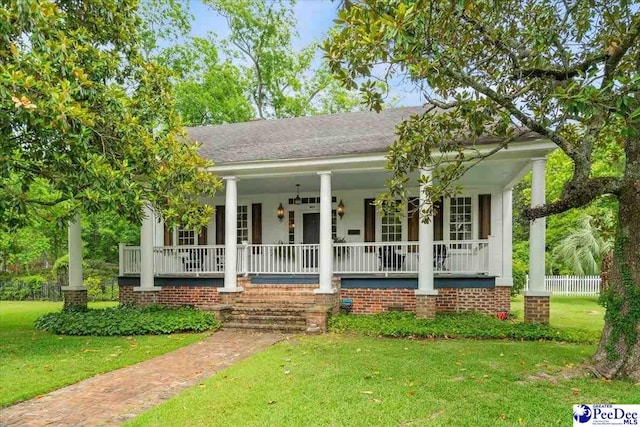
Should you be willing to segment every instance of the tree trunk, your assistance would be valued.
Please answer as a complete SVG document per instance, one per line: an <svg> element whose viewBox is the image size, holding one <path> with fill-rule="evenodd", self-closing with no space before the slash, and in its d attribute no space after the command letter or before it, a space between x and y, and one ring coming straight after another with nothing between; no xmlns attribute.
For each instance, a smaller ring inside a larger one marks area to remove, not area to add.
<svg viewBox="0 0 640 427"><path fill-rule="evenodd" d="M640 382L640 305L640 177L632 173L625 181L624 187L619 195L618 229L615 242L614 259L609 279L608 288L602 296L606 309L604 328L598 349L592 360L595 373L606 378L629 378ZM640 148L626 152L633 155L640 153ZM636 159L626 159L632 162Z"/></svg>

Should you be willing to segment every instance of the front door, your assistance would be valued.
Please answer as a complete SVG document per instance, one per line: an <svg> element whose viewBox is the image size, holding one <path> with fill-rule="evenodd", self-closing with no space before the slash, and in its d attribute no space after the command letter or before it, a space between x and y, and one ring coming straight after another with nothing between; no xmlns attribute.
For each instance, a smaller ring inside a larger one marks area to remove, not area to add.
<svg viewBox="0 0 640 427"><path fill-rule="evenodd" d="M303 216L303 244L319 244L320 217L320 213L305 213ZM317 267L318 263L318 251L317 246L305 250L304 259L304 267Z"/></svg>

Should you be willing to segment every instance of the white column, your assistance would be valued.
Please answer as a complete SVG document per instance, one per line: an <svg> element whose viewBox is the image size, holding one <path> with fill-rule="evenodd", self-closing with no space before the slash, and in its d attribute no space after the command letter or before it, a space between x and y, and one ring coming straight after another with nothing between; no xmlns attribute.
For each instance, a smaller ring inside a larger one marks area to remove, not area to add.
<svg viewBox="0 0 640 427"><path fill-rule="evenodd" d="M535 296L547 296L551 294L545 291L545 246L546 220L543 216L530 222L530 226L529 283L529 291L524 295ZM532 160L532 178L531 207L537 207L545 204L545 158L537 158Z"/></svg>
<svg viewBox="0 0 640 427"><path fill-rule="evenodd" d="M82 268L83 256L83 252L81 232L81 216L78 214L68 225L68 253L69 257L68 266L69 283L65 290L84 290L83 281L83 272Z"/></svg>
<svg viewBox="0 0 640 427"><path fill-rule="evenodd" d="M513 285L513 276L512 272L513 268L513 253L512 230L513 217L512 196L512 188L504 188L502 194L502 267L500 281L499 285L508 286Z"/></svg>
<svg viewBox="0 0 640 427"><path fill-rule="evenodd" d="M158 290L154 285L154 252L153 248L154 244L154 213L150 203L145 203L143 210L144 217L142 223L141 230L140 245L141 259L140 286L134 289L137 290Z"/></svg>
<svg viewBox="0 0 640 427"><path fill-rule="evenodd" d="M433 214L426 218L422 212L423 207L431 203L425 191L427 187L432 185L432 171L422 169L420 173L422 178L427 179L426 183L421 183L420 188L419 204L420 208L419 235L419 249L418 286L416 293L418 295L437 295L437 291L434 288L434 279L433 256L434 237ZM428 223L425 223L425 219L428 219Z"/></svg>
<svg viewBox="0 0 640 427"><path fill-rule="evenodd" d="M223 177L226 183L225 196L225 256L224 287L219 291L226 292L238 292L243 290L237 286L237 178L234 176Z"/></svg>
<svg viewBox="0 0 640 427"><path fill-rule="evenodd" d="M319 265L319 289L316 290L317 293L336 293L332 286L333 268L332 238L331 227L331 210L332 205L331 180L331 171L317 172L320 176L320 220Z"/></svg>

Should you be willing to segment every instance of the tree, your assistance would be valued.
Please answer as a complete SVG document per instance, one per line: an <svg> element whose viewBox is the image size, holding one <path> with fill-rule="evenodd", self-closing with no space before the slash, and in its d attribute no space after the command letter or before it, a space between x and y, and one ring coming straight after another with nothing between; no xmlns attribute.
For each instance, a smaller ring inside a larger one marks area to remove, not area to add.
<svg viewBox="0 0 640 427"><path fill-rule="evenodd" d="M235 62L242 71L246 80L250 99L260 118L277 118L292 117L329 112L352 111L358 103L356 97L342 87L324 67L313 69L312 64L317 48L313 46L308 47L299 52L295 52L292 45L293 37L297 36L294 29L296 21L291 7L295 3L278 0L268 3L263 0L206 0L213 10L225 18L231 31L230 37L223 41L224 50L231 60Z"/></svg>
<svg viewBox="0 0 640 427"><path fill-rule="evenodd" d="M98 0L89 2L25 0L10 3L0 13L0 222L4 227L24 224L35 207L66 204L68 216L79 210L89 214L111 209L133 222L141 221L143 203L149 202L162 212L167 222L195 226L205 225L212 209L199 204L201 195L213 195L219 186L217 178L202 169L209 164L197 155L197 146L187 143L175 108L168 70L142 56L141 22L138 15L137 1ZM48 187L47 197L41 197L33 190L37 182Z"/></svg>
<svg viewBox="0 0 640 427"><path fill-rule="evenodd" d="M556 214L583 206L604 195L609 195L618 201L615 259L609 289L602 299L606 308L605 324L599 347L593 359L593 370L598 376L640 378L640 221L640 13L635 3L627 1L571 0L561 2L534 0L525 3L515 0L480 1L368 0L361 3L346 1L338 19L339 32L323 45L332 70L348 88L360 87L372 109L380 109L381 97L371 73L377 63L387 64L383 77L404 73L423 92L430 106L425 113L411 118L398 127L398 141L391 148L387 158L394 175L389 185L389 199L403 194L403 184L409 171L426 165L438 167L435 174L439 183L428 194L432 199L452 189L452 182L469 167L484 157L463 154L466 148L462 141L473 142L481 135L490 134L500 139L496 149L502 149L522 133L531 130L556 144L572 160L573 172L557 200L524 212L527 219ZM593 168L593 158L612 144L620 146L624 153L623 167L618 175ZM444 153L454 154L455 161L445 161Z"/></svg>
<svg viewBox="0 0 640 427"><path fill-rule="evenodd" d="M556 248L565 239L572 234L572 229L580 230L582 221L585 216L591 217L590 225L592 230L597 231L598 235L606 241L613 241L616 225L614 218L617 207L615 199L608 197L601 197L582 208L574 209L551 216L547 219L546 242L548 257L547 271L551 274L577 274L579 270L575 270L575 263L568 262L571 258L552 256ZM531 174L527 174L521 182L514 189L514 271L517 260L518 266L523 268L522 275L526 272L528 264L528 244L529 222L523 215L525 208L530 205L531 185ZM556 201L561 196L564 186L571 178L573 171L573 166L570 158L561 150L556 150L548 156L546 171L546 195L548 201ZM620 174L624 167L624 154L619 146L612 144L593 158L593 168L607 175L615 175ZM596 263L600 264L602 258L598 253L594 253Z"/></svg>
<svg viewBox="0 0 640 427"><path fill-rule="evenodd" d="M580 275L592 275L600 273L600 267L603 257L611 251L613 246L611 241L605 239L601 236L600 232L592 223L593 218L589 216L583 216L580 221L579 228L572 229L569 235L562 239L554 249L553 254L555 258L559 259L566 265L570 266L572 271Z"/></svg>
<svg viewBox="0 0 640 427"><path fill-rule="evenodd" d="M220 63L219 59L218 50L213 39L193 37L189 43L171 46L162 51L159 56L159 61L175 72L176 107L186 125L191 126L243 122L247 121L254 117L253 108L246 95L248 83L238 68L229 61Z"/></svg>

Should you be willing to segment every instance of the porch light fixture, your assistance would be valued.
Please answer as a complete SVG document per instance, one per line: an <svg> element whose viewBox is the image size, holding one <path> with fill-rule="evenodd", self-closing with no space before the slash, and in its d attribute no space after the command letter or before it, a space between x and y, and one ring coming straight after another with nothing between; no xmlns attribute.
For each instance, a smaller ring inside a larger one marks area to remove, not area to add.
<svg viewBox="0 0 640 427"><path fill-rule="evenodd" d="M342 199L340 199L340 201L336 208L336 212L338 216L342 219L345 213L345 206L343 203Z"/></svg>
<svg viewBox="0 0 640 427"><path fill-rule="evenodd" d="M283 207L282 203L280 203L277 209L277 215L278 219L282 222L285 215L285 211Z"/></svg>
<svg viewBox="0 0 640 427"><path fill-rule="evenodd" d="M299 190L300 184L296 184L297 189L296 190L296 196L293 201L294 205L301 205L302 201L299 195Z"/></svg>

